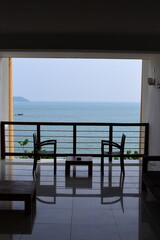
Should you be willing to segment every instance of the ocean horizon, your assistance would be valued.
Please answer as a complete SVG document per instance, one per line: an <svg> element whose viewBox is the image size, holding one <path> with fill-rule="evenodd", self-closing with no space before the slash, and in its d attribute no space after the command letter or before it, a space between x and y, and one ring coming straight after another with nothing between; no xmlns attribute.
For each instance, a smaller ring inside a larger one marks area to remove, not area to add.
<svg viewBox="0 0 160 240"><path fill-rule="evenodd" d="M57 101L51 102L45 101L30 101L28 102L14 102L14 121L28 121L33 122L31 121L48 122L70 122L68 121L75 122L105 122L109 123L110 122L131 123L136 122L140 122L140 102L63 102Z"/></svg>

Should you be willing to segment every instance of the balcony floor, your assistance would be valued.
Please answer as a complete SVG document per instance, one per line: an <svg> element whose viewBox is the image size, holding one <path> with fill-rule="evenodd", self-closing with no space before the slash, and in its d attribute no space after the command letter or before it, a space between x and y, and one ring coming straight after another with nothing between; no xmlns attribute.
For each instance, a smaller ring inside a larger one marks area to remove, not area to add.
<svg viewBox="0 0 160 240"><path fill-rule="evenodd" d="M53 176L53 165L50 160L44 160L38 165L37 174L37 190L36 211L31 217L24 214L24 202L14 202L0 201L0 239L6 240L10 239L19 240L49 240L53 239L60 240L113 240L151 240L160 239L160 231L159 227L160 217L160 206L148 191L147 195L141 193L141 168L139 161L127 160L125 168L126 170L126 175L123 181L119 185L120 179L120 169L119 165L115 163L111 166L106 162L104 178L101 177L99 163L94 159L93 174L92 178L88 178L88 171L84 166L77 167L76 171L71 171L71 177L65 177L65 171L64 160L58 160L57 177ZM18 159L0 161L0 178L4 180L33 180L32 175L32 160Z"/></svg>

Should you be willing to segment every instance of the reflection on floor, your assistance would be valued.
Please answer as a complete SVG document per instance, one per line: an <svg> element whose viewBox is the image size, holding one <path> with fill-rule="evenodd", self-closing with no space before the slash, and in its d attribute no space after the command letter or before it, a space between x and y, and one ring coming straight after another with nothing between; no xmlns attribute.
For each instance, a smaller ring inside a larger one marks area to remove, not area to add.
<svg viewBox="0 0 160 240"><path fill-rule="evenodd" d="M57 174L56 178L53 173L53 165L49 160L41 162L38 166L36 178L37 190L37 195L36 206L31 216L25 215L23 210L24 206L24 202L14 202L0 201L0 239L6 240L10 239L19 240L42 240L46 239L65 240L86 240L90 239L103 240L151 240L160 239L160 230L159 226L160 218L160 206L149 192L141 194L141 167L138 161L130 161L126 162L126 175L124 179L120 174L120 167L114 163L113 166L106 164L104 177L102 178L100 172L100 166L95 159L93 167L93 176L89 179L86 167L81 166L71 169L70 177L65 178L65 171L64 160L59 160ZM32 160L16 159L14 160L0 161L0 180L33 180L32 175Z"/></svg>

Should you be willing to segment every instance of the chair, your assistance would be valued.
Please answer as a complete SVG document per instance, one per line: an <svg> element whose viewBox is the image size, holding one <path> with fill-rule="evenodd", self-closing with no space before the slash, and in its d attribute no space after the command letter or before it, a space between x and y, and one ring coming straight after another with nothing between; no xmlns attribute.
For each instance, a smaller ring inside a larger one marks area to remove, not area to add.
<svg viewBox="0 0 160 240"><path fill-rule="evenodd" d="M47 156L48 157L53 157L54 159L54 174L56 174L56 169L57 165L56 158L56 149L57 141L55 140L48 140L40 142L39 143L37 139L37 135L35 132L33 135L34 150L34 154L33 171L33 176L37 166L37 162L40 158L41 157ZM43 150L42 148L43 146L47 146L48 145L53 145L53 150L49 151L47 150Z"/></svg>
<svg viewBox="0 0 160 240"><path fill-rule="evenodd" d="M121 144L116 143L116 142L104 140L101 141L101 173L103 176L104 172L104 157L120 157L120 164L122 173L125 175L124 162L124 147L125 143L126 135L122 134L121 143ZM109 146L109 152L105 151L105 146ZM116 147L118 150L119 151L113 151Z"/></svg>

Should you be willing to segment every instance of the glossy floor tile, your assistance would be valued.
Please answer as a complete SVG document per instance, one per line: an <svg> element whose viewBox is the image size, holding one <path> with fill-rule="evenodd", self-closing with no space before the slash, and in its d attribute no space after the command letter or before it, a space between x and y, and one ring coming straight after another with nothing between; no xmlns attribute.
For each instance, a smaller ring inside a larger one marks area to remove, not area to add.
<svg viewBox="0 0 160 240"><path fill-rule="evenodd" d="M141 165L139 161L126 161L126 173L125 177L121 176L119 164L107 165L106 163L104 177L100 175L100 159L93 160L93 173L92 177L88 177L88 169L84 167L72 168L69 177L65 177L65 168L64 161L58 160L58 168L56 177L53 173L53 166L50 160L40 162L37 167L36 180L32 176L32 160L26 159L15 159L11 160L0 161L0 180L36 181L36 188L37 192L36 203L33 207L32 215L26 215L24 212L24 203L12 201L0 201L0 239L5 240L37 240L45 239L49 240L53 239L58 240L89 240L87 239L97 240L160 240L160 230L159 226L160 218L160 207L150 192L144 193L141 192Z"/></svg>

